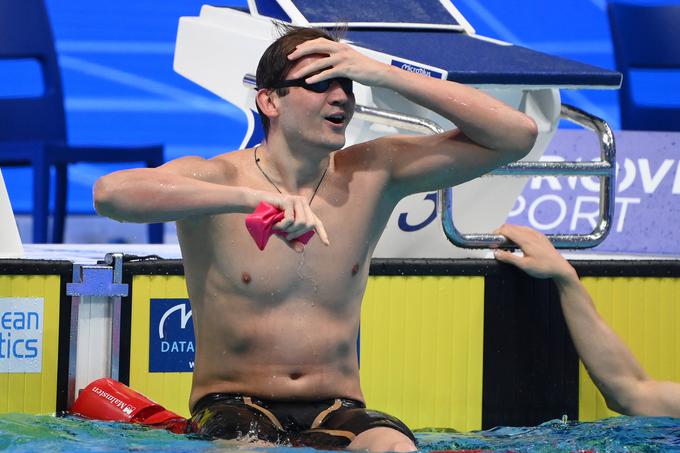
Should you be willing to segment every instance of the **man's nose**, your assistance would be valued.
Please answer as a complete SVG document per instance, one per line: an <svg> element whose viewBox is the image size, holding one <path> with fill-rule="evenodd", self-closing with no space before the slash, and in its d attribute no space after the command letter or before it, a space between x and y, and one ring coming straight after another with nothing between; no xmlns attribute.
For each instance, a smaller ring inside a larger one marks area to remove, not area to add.
<svg viewBox="0 0 680 453"><path fill-rule="evenodd" d="M350 96L353 96L352 92L348 95L342 87L337 81L331 82L328 92L328 102L333 105L344 105L350 101Z"/></svg>

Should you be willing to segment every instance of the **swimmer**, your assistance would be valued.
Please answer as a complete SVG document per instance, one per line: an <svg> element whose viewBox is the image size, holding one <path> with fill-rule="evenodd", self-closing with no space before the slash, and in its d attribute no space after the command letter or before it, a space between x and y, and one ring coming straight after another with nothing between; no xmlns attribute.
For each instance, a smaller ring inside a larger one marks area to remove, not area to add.
<svg viewBox="0 0 680 453"><path fill-rule="evenodd" d="M537 136L537 126L530 117L471 87L416 74L373 60L317 29L290 28L264 52L258 65L256 101L267 136L260 146L222 154L213 158L182 157L155 169L134 169L115 172L97 180L93 193L98 213L125 222L176 222L196 334L195 366L189 403L195 432L218 438L256 437L263 440L318 447L378 451L415 451L412 431L394 417L366 409L360 385L356 346L362 298L366 288L371 255L396 204L405 196L460 184L527 155ZM459 128L429 136L389 136L345 148L345 131L355 109L354 83L390 89L454 122ZM274 226L287 236L275 235L261 252L245 228L245 218L264 201L286 213ZM315 234L305 246L302 236L311 231Z"/></svg>
<svg viewBox="0 0 680 453"><path fill-rule="evenodd" d="M660 382L650 378L623 342L598 314L592 300L573 267L559 254L544 235L528 227L509 225L504 225L495 232L511 240L521 248L523 257L500 249L495 251L496 260L515 265L533 278L551 278L555 283L559 293L562 310L569 330L577 351L593 381L604 397L609 409L628 415L680 417L680 384L672 382Z"/></svg>

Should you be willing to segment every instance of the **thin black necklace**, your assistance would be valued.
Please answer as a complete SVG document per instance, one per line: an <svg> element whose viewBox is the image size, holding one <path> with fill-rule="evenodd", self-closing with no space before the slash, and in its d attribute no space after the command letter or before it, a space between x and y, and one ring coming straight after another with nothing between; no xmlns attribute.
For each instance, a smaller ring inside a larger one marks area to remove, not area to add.
<svg viewBox="0 0 680 453"><path fill-rule="evenodd" d="M276 189L279 194L283 194L283 193L267 174L262 168L260 164L260 160L257 156L257 152L259 148L259 145L254 148L254 155L255 163L257 167L270 184ZM330 163L330 156L329 158L329 162L314 190L314 191L309 201L309 205L311 205L321 185L328 170Z"/></svg>

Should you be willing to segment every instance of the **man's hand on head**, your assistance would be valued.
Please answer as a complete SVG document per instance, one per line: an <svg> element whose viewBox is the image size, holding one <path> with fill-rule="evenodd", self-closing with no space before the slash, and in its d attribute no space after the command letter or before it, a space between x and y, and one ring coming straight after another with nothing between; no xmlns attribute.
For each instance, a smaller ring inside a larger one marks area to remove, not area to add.
<svg viewBox="0 0 680 453"><path fill-rule="evenodd" d="M295 79L315 74L306 79L306 83L313 83L332 78L343 77L351 79L359 83L370 86L379 85L384 75L391 67L366 56L352 48L349 44L336 42L322 38L317 38L298 45L294 51L288 55L289 60L296 60L311 55L326 55L321 58L291 73L290 78Z"/></svg>
<svg viewBox="0 0 680 453"><path fill-rule="evenodd" d="M495 250L494 255L497 260L514 265L533 277L540 278L552 278L558 280L573 278L576 274L574 269L559 253L553 246L546 236L531 228L523 226L504 224L493 233L505 236L521 248L523 255L518 255L505 250Z"/></svg>

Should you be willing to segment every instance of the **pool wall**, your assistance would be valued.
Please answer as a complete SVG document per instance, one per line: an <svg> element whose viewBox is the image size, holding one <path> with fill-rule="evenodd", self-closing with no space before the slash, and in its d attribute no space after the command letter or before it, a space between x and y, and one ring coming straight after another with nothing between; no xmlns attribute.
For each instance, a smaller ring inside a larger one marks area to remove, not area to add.
<svg viewBox="0 0 680 453"><path fill-rule="evenodd" d="M72 263L68 261L55 261L2 259L0 263L0 413L16 412L38 414L54 413L66 410L69 366L70 302L66 296L65 286L71 280Z"/></svg>
<svg viewBox="0 0 680 453"><path fill-rule="evenodd" d="M513 268L488 260L373 260L363 308L359 344L361 379L368 405L400 417L412 427L451 427L461 430L484 429L500 425L532 425L567 415L570 419L591 420L611 415L578 359L563 319L556 290L550 281L534 279ZM627 343L651 376L680 382L680 335L676 334L680 315L680 261L578 261L574 264L604 317ZM149 337L158 333L158 314L152 319L153 306L169 299L171 308L187 301L181 262L169 260L125 265L124 280L132 286L129 298L123 302L121 349L121 380L173 410L187 415L187 400L191 382L191 371L157 371L186 369L186 328L181 325L182 313L165 318L166 345L154 351ZM153 360L156 371L149 369Z"/></svg>
<svg viewBox="0 0 680 453"><path fill-rule="evenodd" d="M363 307L358 347L362 382L368 406L397 415L414 428L450 427L463 431L504 425L529 426L567 415L570 419L591 420L613 415L578 360L561 313L556 289L550 281L534 279L511 267L483 259L439 260L389 260L373 260ZM174 411L186 415L193 362L193 331L181 260L134 261L123 265L121 280L130 289L121 301L119 349L103 338L116 330L104 327L111 310L89 310L89 306L107 305L107 297L66 296L76 268L71 261L39 260L0 260L0 412L49 413L64 411L83 383L116 368L120 380ZM605 320L617 331L653 378L680 382L680 261L607 261L572 261ZM78 331L70 312L79 305ZM115 271L102 265L109 279ZM35 315L42 319L38 328Z"/></svg>

